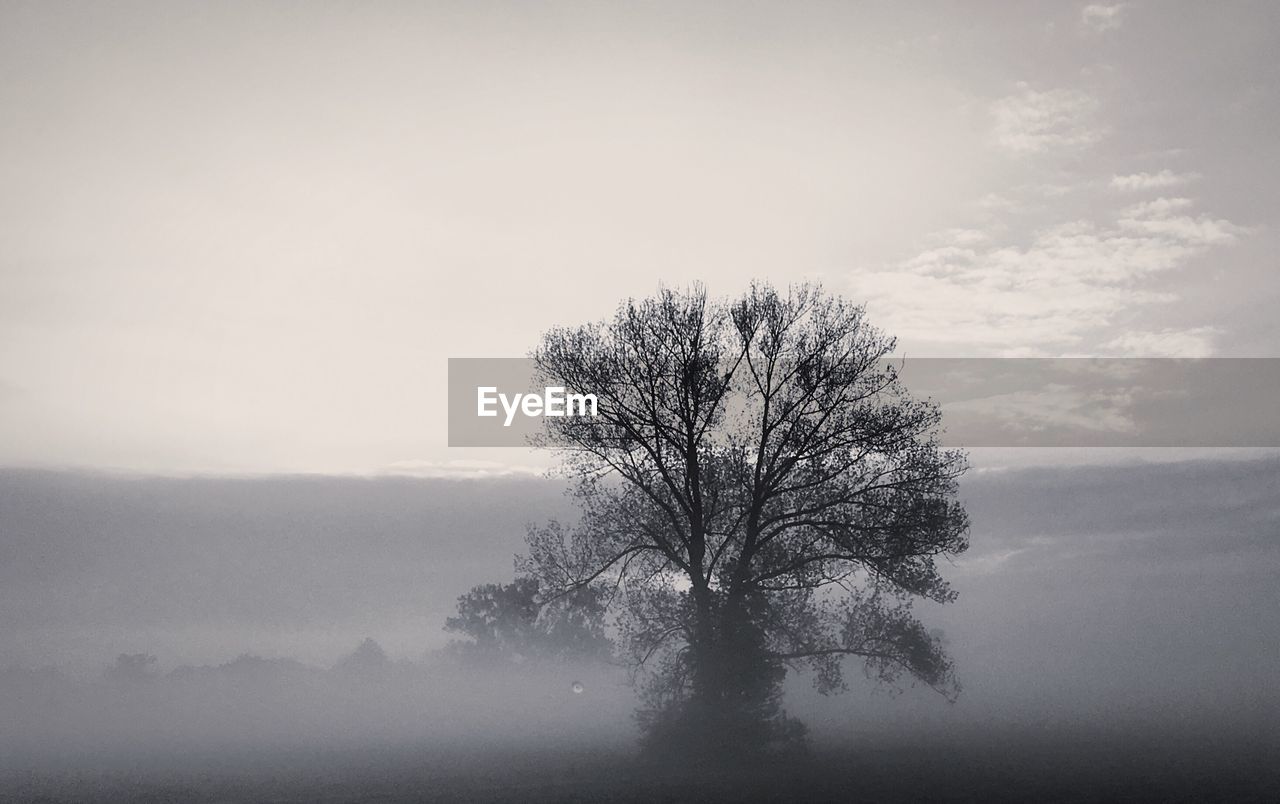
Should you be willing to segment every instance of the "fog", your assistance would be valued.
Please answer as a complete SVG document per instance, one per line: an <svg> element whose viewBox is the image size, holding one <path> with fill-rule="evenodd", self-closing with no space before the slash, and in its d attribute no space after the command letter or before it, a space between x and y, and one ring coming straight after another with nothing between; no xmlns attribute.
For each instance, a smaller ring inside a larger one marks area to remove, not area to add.
<svg viewBox="0 0 1280 804"><path fill-rule="evenodd" d="M49 669L34 671L12 668L3 673L4 707L0 717L5 771L110 769L124 763L187 763L204 757L293 750L390 748L405 746L447 753L451 749L506 751L521 747L574 749L620 747L630 709L624 675L613 668L559 663L500 666L439 657L434 662L341 662L331 668L312 667L292 660L243 655L216 666L183 666L165 674L149 666L113 667L96 680L77 682Z"/></svg>
<svg viewBox="0 0 1280 804"><path fill-rule="evenodd" d="M0 473L0 669L0 768L9 787L77 799L117 795L125 780L168 780L192 798L227 794L217 785L253 778L255 800L295 774L339 797L360 773L406 792L415 785L505 798L503 779L538 785L548 800L563 799L567 784L634 773L636 697L623 667L532 659L481 661L451 648L442 627L458 597L476 584L511 580L525 525L570 511L557 482L541 479L434 480L326 477L178 478L10 470ZM886 689L853 673L845 695L820 697L803 674L788 679L786 708L807 723L815 752L854 747L886 774L900 762L940 763L958 751L989 774L1015 746L1022 770L1044 760L1053 773L1094 766L1099 753L1141 769L1221 761L1246 778L1280 754L1280 677L1274 660L1280 605L1280 459L1254 459L975 469L960 489L973 520L972 549L944 572L960 594L953 604L917 608L926 625L943 631L965 689L953 705L925 688Z"/></svg>

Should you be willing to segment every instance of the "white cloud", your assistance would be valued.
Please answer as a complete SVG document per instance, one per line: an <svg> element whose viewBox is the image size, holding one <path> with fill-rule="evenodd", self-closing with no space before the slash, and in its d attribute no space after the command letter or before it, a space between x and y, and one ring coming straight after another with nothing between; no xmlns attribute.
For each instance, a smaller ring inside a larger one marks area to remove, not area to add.
<svg viewBox="0 0 1280 804"><path fill-rule="evenodd" d="M1248 229L1222 219L1213 219L1204 215L1193 218L1187 215L1174 215L1175 212L1189 208L1193 203L1187 198L1160 198L1153 201L1135 205L1124 210L1119 221L1120 228L1126 232L1165 237L1171 240L1203 246L1232 243Z"/></svg>
<svg viewBox="0 0 1280 804"><path fill-rule="evenodd" d="M1167 328L1156 331L1128 332L1110 341L1105 346L1110 350L1125 356L1138 357L1170 357L1199 358L1213 356L1213 340L1223 331L1219 328L1207 326L1184 329Z"/></svg>
<svg viewBox="0 0 1280 804"><path fill-rule="evenodd" d="M1079 90L1061 89L1037 91L1024 84L1019 84L1019 92L992 102L991 111L994 121L993 135L998 145L1016 153L1033 154L1057 150L1081 148L1094 144L1101 139L1104 130L1093 121L1098 105L1092 96Z"/></svg>
<svg viewBox="0 0 1280 804"><path fill-rule="evenodd" d="M1041 195L1047 198L1053 199L1065 197L1080 189L1079 186L1073 184L1053 183L1047 183L1039 186L1038 190Z"/></svg>
<svg viewBox="0 0 1280 804"><path fill-rule="evenodd" d="M1078 354L1083 350L1136 354L1145 351L1200 355L1209 348L1212 333L1205 329L1192 331L1178 342L1173 332L1161 333L1162 338L1133 336L1101 342L1123 312L1176 300L1172 293L1154 291L1145 283L1157 275L1184 267L1191 259L1210 248L1232 243L1244 229L1226 220L1187 215L1190 199L1164 198L1127 207L1103 223L1081 219L1041 229L1025 243L983 243L970 237L934 245L913 258L887 269L856 274L851 277L854 292L866 299L877 324L908 341L938 343L973 354L1022 355Z"/></svg>
<svg viewBox="0 0 1280 804"><path fill-rule="evenodd" d="M1096 31L1107 31L1119 29L1123 23L1123 17L1127 4L1122 3L1114 5L1092 4L1083 7L1081 15L1081 22L1087 27Z"/></svg>
<svg viewBox="0 0 1280 804"><path fill-rule="evenodd" d="M1183 197L1160 197L1153 200L1136 203L1122 210L1122 217L1133 218L1160 218L1167 217L1174 212L1188 209L1195 204L1191 199Z"/></svg>
<svg viewBox="0 0 1280 804"><path fill-rule="evenodd" d="M478 460L455 460L412 460L400 461L389 465L378 474L399 475L426 478L450 478L454 479L502 477L517 475L533 476L542 474L545 470L534 466L509 464L496 461Z"/></svg>
<svg viewBox="0 0 1280 804"><path fill-rule="evenodd" d="M976 202L976 206L980 209L987 212L1013 212L1020 211L1022 207L1020 203L1006 196L996 193L988 193Z"/></svg>
<svg viewBox="0 0 1280 804"><path fill-rule="evenodd" d="M960 228L953 228L932 234L929 239L938 244L962 246L984 243L990 241L990 235L986 232L978 229Z"/></svg>
<svg viewBox="0 0 1280 804"><path fill-rule="evenodd" d="M1167 169L1154 173L1140 173L1124 175L1113 175L1110 184L1113 189L1124 191L1138 191L1167 188L1188 183L1201 177L1196 173L1176 173Z"/></svg>

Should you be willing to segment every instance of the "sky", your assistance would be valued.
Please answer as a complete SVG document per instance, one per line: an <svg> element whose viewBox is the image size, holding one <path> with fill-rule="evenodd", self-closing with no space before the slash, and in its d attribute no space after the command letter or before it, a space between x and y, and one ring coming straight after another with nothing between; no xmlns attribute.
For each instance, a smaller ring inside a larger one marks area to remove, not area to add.
<svg viewBox="0 0 1280 804"><path fill-rule="evenodd" d="M760 278L781 285L810 278L861 302L908 356L1276 356L1280 198L1280 8L1272 3L812 3L122 4L4 3L0 16L0 465L121 469L158 474L218 473L495 474L541 465L525 452L447 449L444 384L447 358L524 356L548 327L604 318L622 299L696 281L725 296Z"/></svg>

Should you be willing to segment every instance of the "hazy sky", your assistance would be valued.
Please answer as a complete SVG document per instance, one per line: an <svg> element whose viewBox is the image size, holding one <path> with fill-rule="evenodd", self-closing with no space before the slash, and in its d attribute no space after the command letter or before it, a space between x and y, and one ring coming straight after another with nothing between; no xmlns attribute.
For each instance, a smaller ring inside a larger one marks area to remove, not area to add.
<svg viewBox="0 0 1280 804"><path fill-rule="evenodd" d="M546 327L605 316L623 297L698 279L727 295L756 277L780 283L811 277L869 304L874 321L899 336L907 355L1276 355L1280 200L1280 7L1273 3L863 3L70 4L6 2L0 15L0 464L107 466L153 471L475 471L466 461L521 459L445 448L445 358L524 355Z"/></svg>

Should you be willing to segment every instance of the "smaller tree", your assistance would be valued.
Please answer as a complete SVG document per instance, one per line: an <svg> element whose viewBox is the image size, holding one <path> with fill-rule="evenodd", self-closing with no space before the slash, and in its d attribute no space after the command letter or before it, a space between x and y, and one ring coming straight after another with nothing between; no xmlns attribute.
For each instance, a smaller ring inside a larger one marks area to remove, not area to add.
<svg viewBox="0 0 1280 804"><path fill-rule="evenodd" d="M124 684L148 681L157 677L156 666L158 661L155 656L144 653L136 654L121 654L117 656L115 664L106 670L105 677L109 682Z"/></svg>
<svg viewBox="0 0 1280 804"><path fill-rule="evenodd" d="M535 578L517 577L511 584L480 584L458 598L457 615L446 619L445 630L465 636L469 640L453 642L454 648L469 655L506 660L521 658L572 658L606 660L613 654L613 644L605 632L605 614L608 604L599 589L584 587L554 600L543 603L539 602L539 583Z"/></svg>
<svg viewBox="0 0 1280 804"><path fill-rule="evenodd" d="M372 673L383 671L390 665L390 660L381 646L372 637L366 637L353 652L340 659L334 666L335 671L353 674Z"/></svg>

